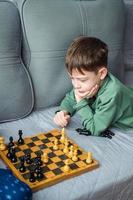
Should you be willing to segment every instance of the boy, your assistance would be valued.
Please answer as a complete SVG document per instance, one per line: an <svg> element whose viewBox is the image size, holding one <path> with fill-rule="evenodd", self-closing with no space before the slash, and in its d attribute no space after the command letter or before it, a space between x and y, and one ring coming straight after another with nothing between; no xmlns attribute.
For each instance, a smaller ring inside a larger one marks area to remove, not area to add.
<svg viewBox="0 0 133 200"><path fill-rule="evenodd" d="M90 131L91 135L99 136L105 130L112 126L125 129L129 128L133 128L133 91L124 85L116 78L112 74L108 72L107 66L108 50L107 46L104 42L97 38L91 37L78 37L73 41L68 49L66 57L66 66L67 70L72 82L73 88L66 96L61 103L60 107L60 111L55 114L54 121L56 124L62 127L67 126L71 116L76 112L80 115L83 127Z"/></svg>

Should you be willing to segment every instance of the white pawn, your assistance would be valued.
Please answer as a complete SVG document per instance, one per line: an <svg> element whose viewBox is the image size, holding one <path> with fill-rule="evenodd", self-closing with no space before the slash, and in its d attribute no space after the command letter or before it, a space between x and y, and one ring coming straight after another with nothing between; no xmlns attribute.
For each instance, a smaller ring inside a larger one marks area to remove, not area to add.
<svg viewBox="0 0 133 200"><path fill-rule="evenodd" d="M6 145L4 143L4 138L2 137L0 137L0 150L2 151L6 149Z"/></svg>
<svg viewBox="0 0 133 200"><path fill-rule="evenodd" d="M74 148L72 144L70 147L70 151L68 155L71 159L73 156L73 152Z"/></svg>
<svg viewBox="0 0 133 200"><path fill-rule="evenodd" d="M46 152L44 152L42 156L42 160L44 163L48 163L48 156Z"/></svg>
<svg viewBox="0 0 133 200"><path fill-rule="evenodd" d="M65 142L65 146L63 150L64 153L68 153L69 149L68 148L68 141L66 137Z"/></svg>
<svg viewBox="0 0 133 200"><path fill-rule="evenodd" d="M65 139L65 130L66 129L62 128L60 141L63 143L64 143Z"/></svg>
<svg viewBox="0 0 133 200"><path fill-rule="evenodd" d="M54 143L53 149L56 150L58 150L58 142L57 138L55 138Z"/></svg>
<svg viewBox="0 0 133 200"><path fill-rule="evenodd" d="M73 161L77 161L78 160L77 153L77 149L75 149L73 153L72 161L73 159Z"/></svg>
<svg viewBox="0 0 133 200"><path fill-rule="evenodd" d="M67 172L70 170L69 164L69 160L68 158L65 162L64 171Z"/></svg>
<svg viewBox="0 0 133 200"><path fill-rule="evenodd" d="M92 162L92 153L90 152L88 152L87 156L86 163L91 164Z"/></svg>

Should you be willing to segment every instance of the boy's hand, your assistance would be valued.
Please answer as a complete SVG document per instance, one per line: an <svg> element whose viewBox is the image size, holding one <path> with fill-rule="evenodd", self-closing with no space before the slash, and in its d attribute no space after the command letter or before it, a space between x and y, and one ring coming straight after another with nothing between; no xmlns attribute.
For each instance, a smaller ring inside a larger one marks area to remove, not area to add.
<svg viewBox="0 0 133 200"><path fill-rule="evenodd" d="M54 122L59 126L63 127L67 126L68 123L70 119L70 115L65 111L59 111L59 113L58 111L54 117Z"/></svg>
<svg viewBox="0 0 133 200"><path fill-rule="evenodd" d="M95 86L91 88L92 89L83 93L81 93L76 90L75 91L75 96L77 103L83 99L86 98L91 98L96 95L99 89L99 85L97 83Z"/></svg>

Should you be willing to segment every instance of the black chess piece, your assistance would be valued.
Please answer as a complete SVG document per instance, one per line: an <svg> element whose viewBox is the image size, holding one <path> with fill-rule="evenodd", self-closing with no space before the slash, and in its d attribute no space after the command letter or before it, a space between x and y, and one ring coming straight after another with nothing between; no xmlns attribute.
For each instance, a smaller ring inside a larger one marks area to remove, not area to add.
<svg viewBox="0 0 133 200"><path fill-rule="evenodd" d="M31 170L30 173L29 181L31 182L35 182L36 180L35 174L34 171Z"/></svg>
<svg viewBox="0 0 133 200"><path fill-rule="evenodd" d="M24 141L22 137L23 133L22 130L19 130L18 133L19 136L18 143L19 144L21 145L24 144Z"/></svg>
<svg viewBox="0 0 133 200"><path fill-rule="evenodd" d="M36 158L36 164L40 166L43 164L42 160L41 159L41 155L38 155Z"/></svg>
<svg viewBox="0 0 133 200"><path fill-rule="evenodd" d="M38 171L36 174L36 178L39 180L43 179L44 177L43 173L41 172L43 171Z"/></svg>
<svg viewBox="0 0 133 200"><path fill-rule="evenodd" d="M10 150L10 158L11 162L15 163L16 161L17 163L16 151L15 152L15 147L13 146Z"/></svg>
<svg viewBox="0 0 133 200"><path fill-rule="evenodd" d="M11 159L12 155L12 147L9 147L8 149L7 158Z"/></svg>
<svg viewBox="0 0 133 200"><path fill-rule="evenodd" d="M19 171L23 173L24 172L26 171L26 167L24 163L24 158L21 158L20 160L20 164Z"/></svg>
<svg viewBox="0 0 133 200"><path fill-rule="evenodd" d="M8 148L10 148L14 146L13 137L11 136L10 135L9 140Z"/></svg>
<svg viewBox="0 0 133 200"><path fill-rule="evenodd" d="M25 155L25 160L27 164L31 164L32 163L31 154L29 153Z"/></svg>

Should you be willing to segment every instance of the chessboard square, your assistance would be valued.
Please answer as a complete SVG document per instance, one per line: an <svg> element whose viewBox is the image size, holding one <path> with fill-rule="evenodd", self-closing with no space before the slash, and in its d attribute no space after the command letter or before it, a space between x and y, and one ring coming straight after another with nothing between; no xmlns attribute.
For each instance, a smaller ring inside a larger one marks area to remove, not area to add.
<svg viewBox="0 0 133 200"><path fill-rule="evenodd" d="M82 155L82 151L78 149L77 152L78 155Z"/></svg>
<svg viewBox="0 0 133 200"><path fill-rule="evenodd" d="M16 153L22 150L17 146L16 148L15 146L15 151Z"/></svg>
<svg viewBox="0 0 133 200"><path fill-rule="evenodd" d="M33 142L34 141L38 141L40 139L36 136L35 136L31 138Z"/></svg>
<svg viewBox="0 0 133 200"><path fill-rule="evenodd" d="M53 143L49 142L48 144L47 142L47 147L50 148L52 147L53 149Z"/></svg>
<svg viewBox="0 0 133 200"><path fill-rule="evenodd" d="M36 146L37 145L38 146L43 144L43 142L39 140L40 141L36 141L34 142Z"/></svg>
<svg viewBox="0 0 133 200"><path fill-rule="evenodd" d="M34 152L35 152L40 150L38 146L35 146L30 149Z"/></svg>
<svg viewBox="0 0 133 200"><path fill-rule="evenodd" d="M49 172L49 168L47 166L43 166L42 169L42 173L45 173Z"/></svg>
<svg viewBox="0 0 133 200"><path fill-rule="evenodd" d="M59 156L63 154L65 154L60 150L58 150L54 152L57 156Z"/></svg>
<svg viewBox="0 0 133 200"><path fill-rule="evenodd" d="M39 134L41 135L38 135L38 138L41 140L46 138L47 137L43 134Z"/></svg>
<svg viewBox="0 0 133 200"><path fill-rule="evenodd" d="M56 156L56 157L51 158L52 161L56 163L61 161L61 159L60 158Z"/></svg>
<svg viewBox="0 0 133 200"><path fill-rule="evenodd" d="M42 144L38 146L41 150L46 149L48 147L44 144Z"/></svg>
<svg viewBox="0 0 133 200"><path fill-rule="evenodd" d="M53 171L55 169L59 167L54 163L53 163L48 165L49 169Z"/></svg>
<svg viewBox="0 0 133 200"><path fill-rule="evenodd" d="M36 145L32 142L30 143L28 143L27 146L30 147L34 147Z"/></svg>
<svg viewBox="0 0 133 200"><path fill-rule="evenodd" d="M47 153L48 154L52 152L53 151L49 148L46 148L43 152Z"/></svg>
<svg viewBox="0 0 133 200"><path fill-rule="evenodd" d="M70 164L69 167L73 170L80 168L78 167L80 166L78 166L74 163Z"/></svg>
<svg viewBox="0 0 133 200"><path fill-rule="evenodd" d="M55 175L59 175L63 173L63 171L59 168L55 169L53 171Z"/></svg>
<svg viewBox="0 0 133 200"><path fill-rule="evenodd" d="M21 145L18 147L22 150L27 149L27 145L23 144L25 145Z"/></svg>
<svg viewBox="0 0 133 200"><path fill-rule="evenodd" d="M16 152L16 156L19 157L25 156L25 153L22 151L18 151L20 152Z"/></svg>
<svg viewBox="0 0 133 200"><path fill-rule="evenodd" d="M30 138L25 138L24 141L25 145L26 144L32 143L32 139Z"/></svg>
<svg viewBox="0 0 133 200"><path fill-rule="evenodd" d="M83 154L78 156L81 161L82 159L82 161L86 159L87 159L87 154Z"/></svg>
<svg viewBox="0 0 133 200"><path fill-rule="evenodd" d="M35 158L36 156L36 155L33 151L31 154L31 158Z"/></svg>
<svg viewBox="0 0 133 200"><path fill-rule="evenodd" d="M54 152L50 152L48 155L49 158L57 157L56 156Z"/></svg>
<svg viewBox="0 0 133 200"><path fill-rule="evenodd" d="M45 139L40 140L45 144L50 142L51 141L47 138Z"/></svg>
<svg viewBox="0 0 133 200"><path fill-rule="evenodd" d="M64 154L63 154L58 157L62 159L60 160L64 160L68 159L68 156Z"/></svg>
<svg viewBox="0 0 133 200"><path fill-rule="evenodd" d="M45 134L47 138L49 138L53 136L53 134L49 132L50 133L47 133Z"/></svg>
<svg viewBox="0 0 133 200"><path fill-rule="evenodd" d="M48 171L50 172L45 173L45 176L48 178L46 179L50 179L56 176L55 175L52 171Z"/></svg>
<svg viewBox="0 0 133 200"><path fill-rule="evenodd" d="M36 151L35 152L36 156L39 156L43 154L40 150Z"/></svg>
<svg viewBox="0 0 133 200"><path fill-rule="evenodd" d="M60 168L64 166L66 164L62 161L58 162L56 162L56 165Z"/></svg>
<svg viewBox="0 0 133 200"><path fill-rule="evenodd" d="M80 161L76 162L77 166L82 167L86 167L87 165L87 163L83 161Z"/></svg>
<svg viewBox="0 0 133 200"><path fill-rule="evenodd" d="M31 154L32 150L28 148L29 149L25 149L22 151L26 154L24 155L28 154Z"/></svg>

